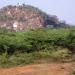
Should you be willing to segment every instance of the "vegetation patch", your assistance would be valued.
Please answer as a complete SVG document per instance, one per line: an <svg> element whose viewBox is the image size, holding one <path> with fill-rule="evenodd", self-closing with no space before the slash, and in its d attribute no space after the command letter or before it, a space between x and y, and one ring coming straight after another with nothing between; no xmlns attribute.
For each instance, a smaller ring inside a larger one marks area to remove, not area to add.
<svg viewBox="0 0 75 75"><path fill-rule="evenodd" d="M37 62L34 60L39 60L44 59L56 61L63 61L63 62L67 60L71 59L75 60L73 56L75 51L75 29L50 29L46 28L48 29L41 29L31 30L24 32L10 32L6 30L0 30L0 66L14 66L12 65L16 66L14 65L29 64Z"/></svg>

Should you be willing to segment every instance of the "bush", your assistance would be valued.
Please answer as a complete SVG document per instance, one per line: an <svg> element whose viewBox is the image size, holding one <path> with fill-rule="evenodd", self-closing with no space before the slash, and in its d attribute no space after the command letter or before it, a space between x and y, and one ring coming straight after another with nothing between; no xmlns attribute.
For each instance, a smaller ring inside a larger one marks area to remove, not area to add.
<svg viewBox="0 0 75 75"><path fill-rule="evenodd" d="M25 52L29 52L27 53L31 52L43 50L54 50L52 49L56 50L57 47L61 46L65 48L67 48L74 52L75 50L75 33L74 29L72 32L70 29L37 29L35 30L31 30L24 32L10 32L6 31L8 32L3 31L1 32L0 30L0 50L1 54L3 51L4 53L6 49L7 49L8 54L11 54L15 52L16 51Z"/></svg>
<svg viewBox="0 0 75 75"><path fill-rule="evenodd" d="M63 50L60 50L53 52L52 56L55 58L60 59L64 59L70 57L70 53L72 53L70 51L66 49L61 49Z"/></svg>

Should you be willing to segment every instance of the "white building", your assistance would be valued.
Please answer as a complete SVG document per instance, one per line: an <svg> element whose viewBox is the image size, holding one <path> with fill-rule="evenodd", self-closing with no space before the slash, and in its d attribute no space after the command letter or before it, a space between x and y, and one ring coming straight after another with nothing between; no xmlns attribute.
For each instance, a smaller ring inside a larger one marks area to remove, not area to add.
<svg viewBox="0 0 75 75"><path fill-rule="evenodd" d="M19 24L16 20L13 24L13 28L16 32L18 30L18 26Z"/></svg>

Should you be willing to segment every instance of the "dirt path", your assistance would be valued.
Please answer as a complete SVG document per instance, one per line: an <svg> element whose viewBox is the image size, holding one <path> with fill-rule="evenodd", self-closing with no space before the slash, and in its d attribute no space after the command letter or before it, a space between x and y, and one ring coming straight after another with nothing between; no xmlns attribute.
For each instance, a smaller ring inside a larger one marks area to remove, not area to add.
<svg viewBox="0 0 75 75"><path fill-rule="evenodd" d="M70 63L56 64L52 64L54 63L50 64L42 64L32 65L20 67L11 68L7 69L0 69L0 75L69 75L70 72L72 68L72 64Z"/></svg>

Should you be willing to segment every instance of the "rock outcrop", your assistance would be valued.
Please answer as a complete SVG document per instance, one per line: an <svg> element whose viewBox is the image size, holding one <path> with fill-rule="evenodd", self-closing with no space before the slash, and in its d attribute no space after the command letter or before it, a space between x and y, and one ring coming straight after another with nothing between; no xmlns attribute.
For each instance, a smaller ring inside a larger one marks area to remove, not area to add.
<svg viewBox="0 0 75 75"><path fill-rule="evenodd" d="M59 22L57 17L56 16L52 16L48 15L37 8L27 5L22 4L24 5L12 6L10 5L1 9L0 10L0 28L5 28L11 30L21 31L30 29L34 29L39 28L52 26L50 27L56 27L57 26Z"/></svg>

